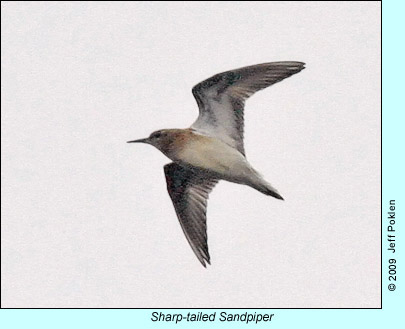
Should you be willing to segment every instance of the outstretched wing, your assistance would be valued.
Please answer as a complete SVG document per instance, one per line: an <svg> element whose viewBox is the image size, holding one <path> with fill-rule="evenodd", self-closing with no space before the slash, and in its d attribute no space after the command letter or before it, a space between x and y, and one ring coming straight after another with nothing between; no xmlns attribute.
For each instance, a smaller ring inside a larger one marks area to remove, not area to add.
<svg viewBox="0 0 405 329"><path fill-rule="evenodd" d="M164 166L164 170L166 178L168 192L171 198L183 231L189 243L195 254L203 266L206 267L206 263L210 264L210 258L208 250L206 222L206 211L208 195L219 180L206 177L199 171L186 168L175 163L171 163Z"/></svg>
<svg viewBox="0 0 405 329"><path fill-rule="evenodd" d="M194 96L199 106L199 117L191 127L197 131L219 139L238 150L244 155L243 134L244 121L243 117L245 100L256 92L280 81L304 69L304 63L298 62L274 62L245 67L238 69L220 73L194 86L192 90Z"/></svg>

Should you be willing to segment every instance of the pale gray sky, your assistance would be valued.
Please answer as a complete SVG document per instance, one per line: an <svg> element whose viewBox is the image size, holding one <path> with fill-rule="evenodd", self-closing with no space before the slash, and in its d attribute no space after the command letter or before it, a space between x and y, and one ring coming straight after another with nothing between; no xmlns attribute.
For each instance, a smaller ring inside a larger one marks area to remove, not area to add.
<svg viewBox="0 0 405 329"><path fill-rule="evenodd" d="M380 4L376 2L241 2L193 3L79 2L2 2L2 307L379 307L380 299ZM195 257L183 234L166 190L162 166L170 161L150 146L126 144L127 140L145 137L158 128L189 127L199 112L191 93L191 86L214 74L247 65L284 60L304 61L307 69L261 92L247 100L245 144L248 159L285 197L284 203L246 187L221 181L210 196L208 211L208 233L212 265L205 270Z"/></svg>

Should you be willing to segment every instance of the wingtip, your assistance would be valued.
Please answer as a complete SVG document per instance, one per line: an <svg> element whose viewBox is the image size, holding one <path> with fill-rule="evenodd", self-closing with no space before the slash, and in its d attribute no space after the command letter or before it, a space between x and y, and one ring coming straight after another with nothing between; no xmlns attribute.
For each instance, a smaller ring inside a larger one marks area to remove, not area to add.
<svg viewBox="0 0 405 329"><path fill-rule="evenodd" d="M306 63L302 62L290 62L292 63L292 67L290 68L295 69L300 71L304 69L305 69L305 67Z"/></svg>
<svg viewBox="0 0 405 329"><path fill-rule="evenodd" d="M204 268L207 268L207 264L210 265L211 265L209 260L203 259L205 260L200 260L200 262Z"/></svg>
<svg viewBox="0 0 405 329"><path fill-rule="evenodd" d="M306 68L305 67L306 63L302 62L294 61L290 61L292 62L286 62L285 61L286 65L290 66L291 69L297 69L301 70Z"/></svg>
<svg viewBox="0 0 405 329"><path fill-rule="evenodd" d="M305 62L297 61L279 61L277 62L271 62L265 63L265 65L269 65L273 66L275 65L292 66L303 66L307 64Z"/></svg>
<svg viewBox="0 0 405 329"><path fill-rule="evenodd" d="M207 264L210 265L211 265L210 260L210 258L209 258L203 257L205 258L199 259L199 260L203 267L206 268L207 268Z"/></svg>
<svg viewBox="0 0 405 329"><path fill-rule="evenodd" d="M285 201L283 197L279 194L275 193L274 195L271 195L277 199L284 201Z"/></svg>
<svg viewBox="0 0 405 329"><path fill-rule="evenodd" d="M272 69L276 66L277 66L288 71L293 74L297 73L304 69L305 69L305 67L306 63L297 61L282 61L280 62L275 62L267 63L264 65L268 65L270 69Z"/></svg>

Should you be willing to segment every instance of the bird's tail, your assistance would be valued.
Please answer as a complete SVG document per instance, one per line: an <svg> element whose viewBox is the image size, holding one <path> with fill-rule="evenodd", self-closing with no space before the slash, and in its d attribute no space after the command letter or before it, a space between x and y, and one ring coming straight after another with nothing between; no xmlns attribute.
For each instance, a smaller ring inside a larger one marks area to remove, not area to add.
<svg viewBox="0 0 405 329"><path fill-rule="evenodd" d="M284 198L280 195L278 191L269 184L265 184L267 185L257 186L254 187L254 188L259 191L266 195L268 195L281 200L284 200Z"/></svg>
<svg viewBox="0 0 405 329"><path fill-rule="evenodd" d="M271 184L264 180L262 176L258 173L256 171L257 175L255 178L253 183L251 181L249 185L260 192L266 195L268 195L281 200L285 200L284 199L277 190Z"/></svg>

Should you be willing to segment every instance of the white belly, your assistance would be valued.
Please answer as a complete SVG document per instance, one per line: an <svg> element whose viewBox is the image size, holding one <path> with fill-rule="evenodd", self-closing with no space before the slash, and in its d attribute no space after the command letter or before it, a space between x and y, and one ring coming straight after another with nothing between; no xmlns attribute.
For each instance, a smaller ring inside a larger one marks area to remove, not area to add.
<svg viewBox="0 0 405 329"><path fill-rule="evenodd" d="M255 173L253 169L240 152L224 143L216 139L204 136L198 139L193 140L186 144L184 148L179 152L174 160L180 161L193 166L209 170L217 174L224 179L234 181L239 181Z"/></svg>

